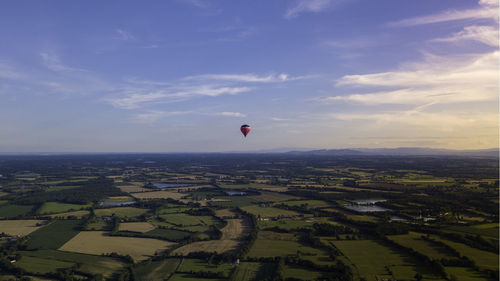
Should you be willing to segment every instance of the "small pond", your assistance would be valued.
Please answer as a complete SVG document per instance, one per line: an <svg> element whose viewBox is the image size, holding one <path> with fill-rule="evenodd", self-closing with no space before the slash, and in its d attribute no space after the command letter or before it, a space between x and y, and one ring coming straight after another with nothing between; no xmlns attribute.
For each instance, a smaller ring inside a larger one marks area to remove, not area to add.
<svg viewBox="0 0 500 281"><path fill-rule="evenodd" d="M225 191L226 194L230 196L242 196L247 194L246 192L238 191Z"/></svg>
<svg viewBox="0 0 500 281"><path fill-rule="evenodd" d="M380 202L386 202L386 200L384 199L360 199L356 200L352 200L350 201L354 204L361 205L373 205Z"/></svg>
<svg viewBox="0 0 500 281"><path fill-rule="evenodd" d="M375 205L357 205L345 204L344 207L351 210L359 212L381 212L390 211L390 209L385 208Z"/></svg>
<svg viewBox="0 0 500 281"><path fill-rule="evenodd" d="M184 187L193 186L193 184L174 183L153 183L153 185L157 188L169 188Z"/></svg>
<svg viewBox="0 0 500 281"><path fill-rule="evenodd" d="M135 201L123 202L104 201L103 201L98 205L101 207L112 207L125 206L132 205L136 203Z"/></svg>

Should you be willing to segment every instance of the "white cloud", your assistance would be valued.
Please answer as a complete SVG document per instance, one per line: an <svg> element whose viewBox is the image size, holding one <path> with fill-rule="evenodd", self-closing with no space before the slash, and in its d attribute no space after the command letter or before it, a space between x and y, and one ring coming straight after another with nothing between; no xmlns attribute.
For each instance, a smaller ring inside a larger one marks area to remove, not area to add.
<svg viewBox="0 0 500 281"><path fill-rule="evenodd" d="M53 53L40 53L40 55L46 67L50 69L51 70L58 72L85 72L85 70L68 66L62 63L58 55L57 55Z"/></svg>
<svg viewBox="0 0 500 281"><path fill-rule="evenodd" d="M125 109L134 109L146 106L151 104L181 101L198 96L203 96L214 97L222 95L233 95L252 90L251 88L245 87L218 87L210 85L200 85L198 86L192 86L174 87L170 89L156 91L147 93L141 92L141 89L131 89L127 91L133 91L123 96L108 98L107 101L115 107Z"/></svg>
<svg viewBox="0 0 500 281"><path fill-rule="evenodd" d="M210 7L210 4L208 0L182 0L182 2L188 3L199 8L206 9Z"/></svg>
<svg viewBox="0 0 500 281"><path fill-rule="evenodd" d="M287 121L292 120L287 118L272 117L271 120L280 122L281 121Z"/></svg>
<svg viewBox="0 0 500 281"><path fill-rule="evenodd" d="M302 13L309 12L317 13L329 8L335 4L343 1L341 0L296 0L293 6L289 7L286 11L284 17L287 19L295 18Z"/></svg>
<svg viewBox="0 0 500 281"><path fill-rule="evenodd" d="M134 123L152 125L157 121L167 116L182 115L192 114L195 112L191 111L173 111L169 112L165 111L152 110L147 112L134 115L133 120Z"/></svg>
<svg viewBox="0 0 500 281"><path fill-rule="evenodd" d="M498 1L492 0L479 0L479 7L474 9L458 10L448 10L440 13L406 19L400 21L394 22L387 24L390 26L411 26L429 24L452 21L463 20L469 20L492 19L498 21L499 16L498 9L499 5Z"/></svg>
<svg viewBox="0 0 500 281"><path fill-rule="evenodd" d="M25 76L15 70L14 69L12 66L6 63L0 62L0 78L7 79L19 79L24 77Z"/></svg>
<svg viewBox="0 0 500 281"><path fill-rule="evenodd" d="M234 117L246 117L246 115L239 112L221 112L217 115L225 116Z"/></svg>
<svg viewBox="0 0 500 281"><path fill-rule="evenodd" d="M499 83L499 75L498 62L500 57L498 52L498 51L480 55L472 59L463 56L447 58L429 56L426 62L418 64L409 69L402 69L398 71L359 75L348 75L343 77L337 82L337 86L352 86L373 88L388 87L393 89L372 91L365 93L356 93L343 96L333 96L320 99L322 101L348 101L369 104L402 104L449 103L494 100L498 99Z"/></svg>
<svg viewBox="0 0 500 281"><path fill-rule="evenodd" d="M406 111L398 111L375 113L359 113L337 114L330 114L330 118L346 121L366 121L374 124L374 128L383 128L387 131L403 132L411 130L419 130L441 132L461 132L465 134L472 129L482 130L491 135L496 133L490 129L498 127L498 114L493 113L471 112L458 112L454 111L436 112L427 112L417 109ZM440 134L430 134L436 136ZM473 135L468 136L473 138Z"/></svg>
<svg viewBox="0 0 500 281"><path fill-rule="evenodd" d="M155 102L167 96L168 95L162 92L157 92L153 93L141 94L136 93L134 94L130 94L124 97L111 98L107 100L115 107L125 109L133 109L138 108L142 105L148 103Z"/></svg>
<svg viewBox="0 0 500 281"><path fill-rule="evenodd" d="M465 27L462 31L455 33L448 37L441 38L435 39L432 41L445 42L458 42L462 41L469 40L477 41L490 46L495 47L499 47L499 32L498 27L490 26L478 26L474 25Z"/></svg>
<svg viewBox="0 0 500 281"><path fill-rule="evenodd" d="M125 30L121 29L116 29L115 32L116 32L116 36L113 38L116 39L125 41L134 40L135 38L131 33Z"/></svg>
<svg viewBox="0 0 500 281"><path fill-rule="evenodd" d="M188 80L217 80L238 82L259 83L283 82L301 79L304 77L290 77L288 74L282 73L277 75L272 74L265 76L261 76L254 74L206 74L193 76L189 76L184 79Z"/></svg>

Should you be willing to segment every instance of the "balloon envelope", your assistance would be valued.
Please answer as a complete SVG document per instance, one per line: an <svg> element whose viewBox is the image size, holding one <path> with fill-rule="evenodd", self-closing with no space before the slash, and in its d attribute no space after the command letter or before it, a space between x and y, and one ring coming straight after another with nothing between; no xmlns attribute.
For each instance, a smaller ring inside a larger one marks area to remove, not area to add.
<svg viewBox="0 0 500 281"><path fill-rule="evenodd" d="M250 126L245 124L246 125L242 125L240 128L240 130L245 137L247 136L247 135L250 131Z"/></svg>

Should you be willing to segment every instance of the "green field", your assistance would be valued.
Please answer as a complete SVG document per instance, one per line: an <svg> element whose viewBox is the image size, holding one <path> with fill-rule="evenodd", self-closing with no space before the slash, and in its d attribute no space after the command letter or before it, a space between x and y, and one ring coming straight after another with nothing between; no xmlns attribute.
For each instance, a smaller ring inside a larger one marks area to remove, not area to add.
<svg viewBox="0 0 500 281"><path fill-rule="evenodd" d="M301 268L286 266L284 266L281 272L283 278L298 278L302 280L317 280L317 278L321 277L321 273L316 271L313 271Z"/></svg>
<svg viewBox="0 0 500 281"><path fill-rule="evenodd" d="M493 238L498 239L499 237L499 227L497 222L497 224L493 223L488 223L490 224L485 224L470 226L451 226L444 228L444 230L461 233L464 234L485 236L489 238Z"/></svg>
<svg viewBox="0 0 500 281"><path fill-rule="evenodd" d="M75 211L91 207L91 204L71 204L55 202L45 202L37 211L38 215L39 214L62 213L70 211Z"/></svg>
<svg viewBox="0 0 500 281"><path fill-rule="evenodd" d="M137 217L148 212L150 210L148 209L143 209L132 207L114 207L116 208L112 208L96 209L95 212L96 216L110 216L114 215L120 217Z"/></svg>
<svg viewBox="0 0 500 281"><path fill-rule="evenodd" d="M189 232L179 231L181 230L165 229L161 229L157 228L157 229L152 230L145 233L144 234L158 238L168 239L169 240L174 241L178 241L190 236L191 235Z"/></svg>
<svg viewBox="0 0 500 281"><path fill-rule="evenodd" d="M359 272L359 275L370 281L375 280L381 276L387 277L390 273L385 266L405 266L407 267L399 268L398 274L413 277L416 273L415 261L409 257L400 253L373 240L354 240L352 241L346 240L344 241L333 241L334 245L355 265ZM429 277L430 272L423 267L418 267L418 272L422 273L425 277ZM401 272L402 268L406 272Z"/></svg>
<svg viewBox="0 0 500 281"><path fill-rule="evenodd" d="M106 257L76 253L66 252L55 250L40 250L36 251L25 251L21 252L22 258L29 257L44 259L48 262L52 262L56 264L59 262L64 262L78 264L78 270L84 272L92 274L101 274L105 277L109 277L118 270L124 267L124 263L117 259Z"/></svg>
<svg viewBox="0 0 500 281"><path fill-rule="evenodd" d="M0 206L0 218L13 218L24 215L31 211L34 207L31 205L4 205Z"/></svg>
<svg viewBox="0 0 500 281"><path fill-rule="evenodd" d="M256 216L259 216L263 218L273 217L286 216L296 216L300 214L294 211L287 210L271 207L262 207L255 205L251 205L249 206L242 207L243 210L252 214Z"/></svg>
<svg viewBox="0 0 500 281"><path fill-rule="evenodd" d="M272 228L277 227L288 231L293 229L304 228L308 228L312 227L314 223L324 223L339 224L332 221L325 217L321 218L313 218L301 219L297 218L293 219L291 218L287 218L275 220L262 220L258 221L258 225L260 229Z"/></svg>
<svg viewBox="0 0 500 281"><path fill-rule="evenodd" d="M141 264L133 268L134 276L134 280L138 281L161 280L167 279L169 276L175 272L181 261L181 259L173 258L165 259L165 260L149 262Z"/></svg>
<svg viewBox="0 0 500 281"><path fill-rule="evenodd" d="M388 236L388 238L405 247L410 248L418 252L427 256L432 259L438 259L445 258L449 259L454 257L443 247L440 247L422 239L421 236L424 235L420 233L410 232L409 234Z"/></svg>
<svg viewBox="0 0 500 281"><path fill-rule="evenodd" d="M77 230L81 222L77 220L57 220L39 229L28 235L29 239L27 245L29 249L57 249L60 247L79 233L79 230Z"/></svg>
<svg viewBox="0 0 500 281"><path fill-rule="evenodd" d="M274 205L281 205L281 204L289 206L300 206L305 205L310 208L321 207L325 206L329 206L331 205L327 202L320 200L294 200L290 201L287 201L275 203Z"/></svg>
<svg viewBox="0 0 500 281"><path fill-rule="evenodd" d="M285 240L271 239L265 237L260 236L254 243L247 256L252 258L265 257L274 257L291 255L295 255L300 252L303 259L307 259L319 264L327 264L331 263L328 258L328 254L324 251L306 246L292 240Z"/></svg>
<svg viewBox="0 0 500 281"><path fill-rule="evenodd" d="M52 214L48 216L54 218L56 217L59 218L65 218L65 219L72 216L77 218L81 218L84 216L88 215L90 212L87 210L80 210L78 211L74 211L62 213Z"/></svg>
<svg viewBox="0 0 500 281"><path fill-rule="evenodd" d="M477 266L481 268L487 269L498 270L499 266L499 255L494 253L481 250L473 248L464 244L451 241L443 239L433 236L431 236L432 238L440 241L448 245L458 251L462 255L467 257L474 261Z"/></svg>
<svg viewBox="0 0 500 281"><path fill-rule="evenodd" d="M445 270L449 277L450 276L454 276L460 281L485 281L489 279L479 272L473 270L469 268L459 267L445 267Z"/></svg>
<svg viewBox="0 0 500 281"><path fill-rule="evenodd" d="M188 207L170 207L168 208L163 208L158 211L158 214L165 214L180 213L184 212L193 208Z"/></svg>
<svg viewBox="0 0 500 281"><path fill-rule="evenodd" d="M230 264L224 263L217 265L209 265L205 260L185 258L182 261L177 271L178 272L188 273L192 271L197 272L201 271L217 273L221 273L228 278L233 268Z"/></svg>
<svg viewBox="0 0 500 281"><path fill-rule="evenodd" d="M274 264L270 263L248 262L241 262L236 268L232 276L232 280L244 281L248 281L261 280L271 275L273 271Z"/></svg>
<svg viewBox="0 0 500 281"><path fill-rule="evenodd" d="M205 278L201 279L193 275L185 273L175 273L172 277L167 280L170 281L201 281L199 280L206 281L222 281L227 279L221 279Z"/></svg>
<svg viewBox="0 0 500 281"><path fill-rule="evenodd" d="M80 186L73 185L70 185L66 186L53 186L43 189L48 192L54 191L57 191L69 189L73 189L78 187Z"/></svg>
<svg viewBox="0 0 500 281"><path fill-rule="evenodd" d="M51 260L44 257L40 257L22 256L20 260L15 263L16 267L22 268L28 272L33 273L38 273L42 274L51 273L55 273L58 269L65 268L69 268L77 264L76 263L70 262Z"/></svg>
<svg viewBox="0 0 500 281"><path fill-rule="evenodd" d="M241 207L250 205L256 202L257 202L257 200L244 196L217 196L216 199L221 200L225 200L223 201L213 201L208 204L215 206L228 207Z"/></svg>
<svg viewBox="0 0 500 281"><path fill-rule="evenodd" d="M194 216L183 213L173 213L175 214L170 214L160 215L160 217L169 223L180 226L185 226L206 225L211 225L215 223L216 223L216 221L213 217L207 216Z"/></svg>

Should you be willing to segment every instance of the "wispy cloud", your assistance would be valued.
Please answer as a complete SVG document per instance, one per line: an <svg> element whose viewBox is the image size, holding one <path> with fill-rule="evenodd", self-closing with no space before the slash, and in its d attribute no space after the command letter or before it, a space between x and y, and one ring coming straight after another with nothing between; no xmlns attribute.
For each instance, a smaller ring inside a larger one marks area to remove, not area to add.
<svg viewBox="0 0 500 281"><path fill-rule="evenodd" d="M448 37L439 38L432 40L438 42L454 42L469 41L469 40L481 42L482 43L494 47L499 47L499 32L498 27L494 26L480 26L474 25L465 27L462 31L455 33Z"/></svg>
<svg viewBox="0 0 500 281"><path fill-rule="evenodd" d="M280 122L283 121L287 121L292 120L287 118L272 117L271 120Z"/></svg>
<svg viewBox="0 0 500 281"><path fill-rule="evenodd" d="M182 2L187 3L199 8L206 9L210 7L210 3L209 0L181 0Z"/></svg>
<svg viewBox="0 0 500 281"><path fill-rule="evenodd" d="M214 34L216 37L216 41L223 42L235 42L242 41L246 39L252 35L257 33L257 28L253 26L249 26L243 25L238 22L236 24L230 25L214 27L205 27L200 29L201 32Z"/></svg>
<svg viewBox="0 0 500 281"><path fill-rule="evenodd" d="M194 114L194 112L192 111L169 111L171 112L165 111L152 110L147 112L134 115L132 121L135 123L150 125L152 125L156 122L162 118L169 116L181 115Z"/></svg>
<svg viewBox="0 0 500 281"><path fill-rule="evenodd" d="M246 117L246 115L239 112L221 112L217 115L232 117Z"/></svg>
<svg viewBox="0 0 500 281"><path fill-rule="evenodd" d="M288 8L285 13L284 17L287 19L291 19L296 17L303 13L317 13L325 10L335 5L345 1L346 0L296 0L293 5Z"/></svg>
<svg viewBox="0 0 500 281"><path fill-rule="evenodd" d="M265 76L261 76L254 74L206 74L194 76L190 76L183 79L190 80L218 80L238 82L259 83L266 83L283 82L303 79L306 77L291 77L287 74L283 73L278 75L272 74Z"/></svg>
<svg viewBox="0 0 500 281"><path fill-rule="evenodd" d="M498 78L499 72L498 67L499 51L481 55L473 59L461 57L443 58L430 55L425 63L421 63L409 69L402 69L398 71L359 75L348 75L343 77L337 82L337 86L376 87L392 88L394 90L381 90L373 92L351 94L343 96L334 96L319 99L323 101L348 101L369 104L411 104L434 103L449 103L493 100L497 98L498 92Z"/></svg>
<svg viewBox="0 0 500 281"><path fill-rule="evenodd" d="M181 101L198 96L203 96L214 97L222 95L233 95L252 90L251 88L245 87L218 87L210 85L200 85L198 86L178 86L169 90L159 90L155 92L150 92L142 93L140 89L131 89L132 93L106 99L111 104L115 107L125 109L134 109L153 104L175 102ZM182 88L182 90L178 89Z"/></svg>
<svg viewBox="0 0 500 281"><path fill-rule="evenodd" d="M340 113L331 114L330 117L340 120L347 121L368 121L376 124L376 126L384 127L387 129L392 128L389 126L413 126L407 127L403 131L419 129L420 130L425 129L429 131L439 131L443 132L460 131L466 128L470 129L472 127L479 129L489 129L491 133L492 128L498 127L498 115L494 113L466 112L455 112L451 111L445 112L428 112L417 110L411 110L407 111L391 111L379 113L352 113L344 114ZM392 127L396 131L401 127Z"/></svg>
<svg viewBox="0 0 500 281"><path fill-rule="evenodd" d="M116 29L114 39L126 41L133 40L136 38L131 33L123 29Z"/></svg>
<svg viewBox="0 0 500 281"><path fill-rule="evenodd" d="M62 63L58 55L57 55L53 53L40 53L40 55L42 59L45 66L51 70L59 72L81 72L85 71L85 70L78 68L70 67Z"/></svg>
<svg viewBox="0 0 500 281"><path fill-rule="evenodd" d="M498 11L499 3L495 0L479 0L479 7L474 9L458 10L448 10L440 13L429 15L405 19L400 21L394 22L387 24L394 27L403 26L411 26L429 24L452 21L463 20L469 20L492 19L498 21L499 14Z"/></svg>
<svg viewBox="0 0 500 281"><path fill-rule="evenodd" d="M0 62L0 78L5 79L19 79L24 77L24 75L17 71L9 64L4 62Z"/></svg>

